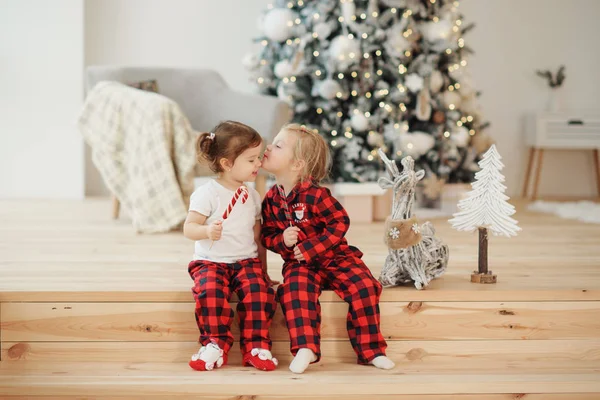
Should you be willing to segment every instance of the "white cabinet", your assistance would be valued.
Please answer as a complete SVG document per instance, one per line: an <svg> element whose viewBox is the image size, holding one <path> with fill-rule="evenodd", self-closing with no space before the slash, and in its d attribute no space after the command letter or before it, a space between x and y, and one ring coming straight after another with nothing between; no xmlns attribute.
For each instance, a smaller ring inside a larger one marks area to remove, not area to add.
<svg viewBox="0 0 600 400"><path fill-rule="evenodd" d="M549 149L553 148L562 149L596 149L600 148L600 115L574 114L538 114L533 117L533 123L528 130L528 144L532 147Z"/></svg>
<svg viewBox="0 0 600 400"><path fill-rule="evenodd" d="M598 191L600 196L600 162L598 158L598 149L600 149L600 115L571 112L567 113L553 114L544 113L535 115L530 118L527 129L527 143L529 147L529 153L527 167L522 196L526 198L534 162L537 157L537 168L533 185L533 199L537 198L540 174L543 161L544 150L592 150L594 154L594 161Z"/></svg>

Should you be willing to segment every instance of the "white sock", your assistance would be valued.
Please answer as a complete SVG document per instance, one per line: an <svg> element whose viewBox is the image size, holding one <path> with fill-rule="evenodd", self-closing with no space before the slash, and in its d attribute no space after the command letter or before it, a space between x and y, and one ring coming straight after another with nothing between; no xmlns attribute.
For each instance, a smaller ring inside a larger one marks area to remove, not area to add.
<svg viewBox="0 0 600 400"><path fill-rule="evenodd" d="M296 355L293 360L290 364L289 369L293 372L299 374L303 373L309 365L312 362L316 361L317 357L315 353L311 350L307 348L299 349Z"/></svg>
<svg viewBox="0 0 600 400"><path fill-rule="evenodd" d="M371 364L380 369L384 369L387 370L391 369L395 367L395 363L390 359L386 356L378 356L371 361Z"/></svg>

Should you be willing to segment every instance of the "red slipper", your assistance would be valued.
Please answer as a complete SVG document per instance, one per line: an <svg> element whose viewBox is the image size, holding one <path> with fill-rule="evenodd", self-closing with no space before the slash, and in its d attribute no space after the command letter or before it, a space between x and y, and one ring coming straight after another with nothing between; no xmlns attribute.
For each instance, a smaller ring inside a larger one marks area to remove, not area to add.
<svg viewBox="0 0 600 400"><path fill-rule="evenodd" d="M209 371L215 368L219 368L227 364L228 359L228 355L219 349L222 355L215 363L207 363L199 358L202 351L200 351L196 354L193 355L191 361L190 359L189 366L193 369L199 371Z"/></svg>
<svg viewBox="0 0 600 400"><path fill-rule="evenodd" d="M267 371L272 371L276 369L278 362L276 358L272 357L268 350L254 349L250 352L244 354L243 359L243 366L252 366L258 370ZM264 359L259 358L259 354L262 350L263 354L263 358L266 354L263 352L266 352L271 359Z"/></svg>

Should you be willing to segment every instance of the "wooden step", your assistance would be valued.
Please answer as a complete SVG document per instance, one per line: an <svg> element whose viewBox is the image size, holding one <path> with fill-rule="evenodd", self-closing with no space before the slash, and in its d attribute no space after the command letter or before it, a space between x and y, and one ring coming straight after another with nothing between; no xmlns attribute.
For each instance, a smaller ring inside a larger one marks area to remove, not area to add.
<svg viewBox="0 0 600 400"><path fill-rule="evenodd" d="M29 395L3 396L2 400L19 400L28 399L51 400L135 400L182 399L200 399L204 398L212 400L306 400L308 396L300 395L215 395L203 396L199 394L179 394L174 393L167 395L137 395L133 394L125 396L115 395L88 396L72 396L68 395L58 396L33 396ZM480 394L441 394L429 395L407 394L377 395L377 400L598 400L598 394L594 393L526 393ZM369 398L364 395L319 395L310 397L311 400L364 400Z"/></svg>
<svg viewBox="0 0 600 400"><path fill-rule="evenodd" d="M219 370L208 372L193 371L185 363L105 363L83 362L74 363L62 362L47 363L33 362L13 363L1 362L0 367L0 393L4 395L37 396L74 396L88 394L108 396L153 396L194 395L200 398L212 398L216 395L225 396L268 396L275 398L292 394L296 396L326 398L351 395L369 397L384 395L426 395L526 393L600 393L600 373L596 371L583 371L557 370L552 372L526 371L495 371L475 370L458 374L445 371L408 372L399 366L390 371L378 370L374 367L322 362L312 366L302 375L293 374L283 367L267 374L247 367L227 366Z"/></svg>
<svg viewBox="0 0 600 400"><path fill-rule="evenodd" d="M571 371L582 371L600 369L600 339L592 340L520 340L436 341L392 341L388 343L387 355L398 364L402 371L407 372L442 371L448 373L484 370L489 371L523 370L552 371L560 369L567 369ZM7 363L30 362L51 363L58 360L72 362L82 361L95 362L167 363L172 362L185 364L198 349L198 344L193 342L2 342L2 360ZM352 364L356 362L356 356L348 340L342 341L323 341L322 348L323 360L329 363L341 363ZM283 363L289 363L292 357L289 351L289 341L273 343L273 354ZM242 361L237 343L229 353L230 365L239 365Z"/></svg>
<svg viewBox="0 0 600 400"><path fill-rule="evenodd" d="M598 400L598 394L594 393L506 393L502 394L443 394L427 395L409 394L377 395L377 399L386 400ZM234 396L226 395L216 395L204 396L197 394L173 394L166 395L131 395L123 396L117 395L85 396L72 396L68 395L58 396L10 396L3 396L2 400L21 400L28 399L51 400L135 400L182 399L189 399L232 400L306 400L307 396L301 395L238 395ZM321 396L311 396L310 400L364 400L369 398L364 395L325 395Z"/></svg>
<svg viewBox="0 0 600 400"><path fill-rule="evenodd" d="M38 301L63 302L190 302L192 281L185 270L193 252L193 244L179 232L153 235L137 235L127 220L114 221L105 217L111 203L103 199L89 199L85 201L0 201L0 302ZM413 286L384 289L381 302L396 301L600 301L600 245L600 225L583 223L528 211L525 203L517 202L518 218L523 230L517 238L494 237L490 239L489 266L498 276L498 284L482 286L470 283L470 274L477 265L477 240L473 235L455 232L445 218L433 221L437 234L450 248L449 268L442 278L434 280L428 290L416 291ZM365 262L377 278L388 253L382 239L383 223L367 224L353 223L347 235L349 242L363 250ZM281 279L281 258L269 252L268 264L269 274L276 279ZM322 301L340 301L334 293L327 291L322 295Z"/></svg>
<svg viewBox="0 0 600 400"><path fill-rule="evenodd" d="M390 340L539 339L589 339L598 338L600 330L600 302L388 302L380 304L383 335ZM2 340L11 342L54 341L197 341L198 331L193 317L194 303L2 303L0 307ZM347 340L346 322L347 304L339 302L322 302L322 337L327 340ZM271 330L273 340L284 341L288 339L288 332L279 306ZM232 331L237 332L236 323Z"/></svg>
<svg viewBox="0 0 600 400"><path fill-rule="evenodd" d="M377 400L522 400L598 400L599 396L595 393L527 393L481 394L446 394L424 395L413 394L403 395L377 395ZM134 400L181 399L199 399L206 398L213 400L306 400L307 396L301 395L237 395L233 397L229 395L211 395L207 397L196 394L173 394L165 395L133 395L122 396L118 395L84 396L72 396L68 395L60 396L3 396L2 400L19 400L28 399L51 400ZM321 395L309 397L313 400L364 400L368 398L363 395Z"/></svg>
<svg viewBox="0 0 600 400"><path fill-rule="evenodd" d="M288 336L280 309L273 322L274 354L283 362L278 370L268 374L241 367L237 343L230 354L230 365L218 371L199 373L187 368L187 359L199 348L187 267L194 246L178 232L153 235L137 235L126 220L113 221L106 218L107 203L93 200L82 202L4 202L0 210L0 383L0 399L185 399L189 398L295 400L307 398L342 400L376 399L423 400L600 400L600 267L600 226L531 213L519 206L519 220L523 230L517 239L491 238L489 264L499 278L496 285L470 284L470 273L477 264L477 240L474 236L455 232L445 220L433 221L439 236L451 249L449 269L442 278L434 280L427 290L418 291L410 286L384 289L381 299L382 330L388 341L388 354L398 365L392 372L356 365L356 357L348 341L345 324L347 305L332 291L322 293L323 361L298 377L286 369L290 360ZM387 254L382 238L383 224L353 224L346 237L363 251L366 263L377 277ZM281 279L281 259L269 253L268 273L275 279Z"/></svg>

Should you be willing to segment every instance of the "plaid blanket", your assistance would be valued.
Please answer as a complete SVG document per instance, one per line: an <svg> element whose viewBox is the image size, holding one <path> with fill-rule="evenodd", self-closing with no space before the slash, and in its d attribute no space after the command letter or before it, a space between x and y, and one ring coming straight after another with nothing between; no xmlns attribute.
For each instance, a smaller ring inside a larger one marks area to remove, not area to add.
<svg viewBox="0 0 600 400"><path fill-rule="evenodd" d="M111 192L118 198L126 212L132 217L134 227L138 232L147 233L165 232L178 227L186 218L190 196L194 188L193 179L196 162L194 144L196 136L184 114L175 102L159 94L141 91L117 82L99 82L88 95L78 121L80 131L92 150L93 161Z"/></svg>

